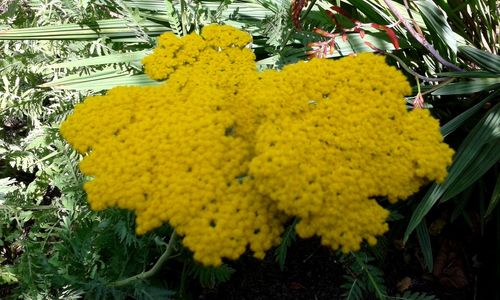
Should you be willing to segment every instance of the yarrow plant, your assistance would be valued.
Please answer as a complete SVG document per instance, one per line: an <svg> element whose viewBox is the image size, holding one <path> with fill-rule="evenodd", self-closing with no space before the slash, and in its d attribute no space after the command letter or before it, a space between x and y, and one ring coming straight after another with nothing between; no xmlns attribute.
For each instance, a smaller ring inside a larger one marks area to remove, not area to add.
<svg viewBox="0 0 500 300"><path fill-rule="evenodd" d="M162 35L153 54L144 59L145 71L154 80L165 80L160 86L112 88L106 95L87 98L61 126L61 133L75 149L86 155L80 164L81 172L93 178L84 185L92 209L99 210L114 206L136 211L136 234L144 234L168 222L183 238L182 243L194 253L194 258L205 265L219 266L224 258L237 259L249 248L258 259L264 257L266 251L279 243L284 225L291 217L298 217L297 232L300 237L320 236L323 244L345 252L358 250L363 239L373 246L377 237L388 230L386 220L389 212L378 204L374 197L385 196L392 202L407 198L428 181L444 181L453 152L443 141L437 121L425 110L406 111L404 97L411 90L402 73L386 64L381 56L362 54L337 60L316 59L287 66L280 70L257 71L254 54L247 46L252 38L248 34L226 25L207 25L199 35L195 33L180 38L170 33Z"/></svg>

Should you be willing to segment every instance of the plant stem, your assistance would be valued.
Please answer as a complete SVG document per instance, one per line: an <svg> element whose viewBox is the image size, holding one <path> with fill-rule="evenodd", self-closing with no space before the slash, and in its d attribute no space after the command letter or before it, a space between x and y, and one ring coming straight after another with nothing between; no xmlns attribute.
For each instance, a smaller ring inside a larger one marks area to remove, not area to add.
<svg viewBox="0 0 500 300"><path fill-rule="evenodd" d="M175 243L176 235L176 231L174 230L171 235L166 249L164 253L160 257L153 267L149 270L125 279L113 282L108 285L110 287L117 287L124 286L134 281L146 279L154 275L159 271L161 267L168 259L170 257L173 250L173 246Z"/></svg>
<svg viewBox="0 0 500 300"><path fill-rule="evenodd" d="M427 94L431 93L451 83L457 79L455 78L448 78L447 80L439 84L434 86L428 90L425 90L427 91L421 93L422 97L423 96Z"/></svg>
<svg viewBox="0 0 500 300"><path fill-rule="evenodd" d="M187 35L187 24L188 20L187 15L187 5L185 0L181 0L180 2L181 10L181 25L183 36Z"/></svg>
<svg viewBox="0 0 500 300"><path fill-rule="evenodd" d="M281 50L283 50L290 38L293 31L295 30L293 26L292 27L288 32L284 40L283 39ZM303 20L305 19L310 12L313 6L315 5L316 1L317 0L312 0L308 7L307 7L306 11L300 19Z"/></svg>
<svg viewBox="0 0 500 300"><path fill-rule="evenodd" d="M414 71L409 67L406 65L404 61L395 55L386 51L382 50L377 50L377 52L379 52L383 54L391 57L397 61L399 62L403 69L404 69L409 73L422 80L432 82L448 81L450 78L446 77L438 78L432 78L421 75Z"/></svg>
<svg viewBox="0 0 500 300"><path fill-rule="evenodd" d="M447 67L456 71L463 71L463 70L451 63L444 59L430 43L426 40L424 36L419 34L412 26L403 16L399 11L393 4L391 0L384 0L384 2L390 10L405 27L412 36L425 48L443 65Z"/></svg>

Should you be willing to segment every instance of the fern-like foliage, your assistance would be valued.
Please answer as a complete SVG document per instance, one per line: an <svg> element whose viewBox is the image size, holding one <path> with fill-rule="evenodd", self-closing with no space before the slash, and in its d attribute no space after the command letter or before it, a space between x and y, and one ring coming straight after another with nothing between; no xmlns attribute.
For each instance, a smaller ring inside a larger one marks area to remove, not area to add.
<svg viewBox="0 0 500 300"><path fill-rule="evenodd" d="M360 279L350 275L344 275L343 277L345 281L345 282L341 287L344 291L343 296L345 300L356 300L363 299L367 289L365 282Z"/></svg>
<svg viewBox="0 0 500 300"><path fill-rule="evenodd" d="M124 1L120 0L112 0L115 5L120 8L119 13L123 15L130 23L129 23L132 28L136 34L136 37L140 40L144 42L149 43L151 39L140 23L143 19L140 14L138 9L130 9Z"/></svg>
<svg viewBox="0 0 500 300"><path fill-rule="evenodd" d="M187 275L188 274L190 277L198 279L203 287L213 288L219 284L228 281L235 270L231 267L226 264L222 264L221 266L217 267L205 267L193 261L189 263Z"/></svg>
<svg viewBox="0 0 500 300"><path fill-rule="evenodd" d="M4 266L0 265L0 285L10 284L14 284L18 282L17 277L11 272L9 267ZM0 259L0 263L2 261L1 257Z"/></svg>
<svg viewBox="0 0 500 300"><path fill-rule="evenodd" d="M349 274L344 276L346 283L341 286L344 291L343 295L346 299L353 300L364 299L368 295L375 296L378 300L383 300L387 298L387 290L383 276L383 272L377 267L372 264L374 259L370 257L364 252L352 253L349 256L342 258L346 264L346 269Z"/></svg>
<svg viewBox="0 0 500 300"><path fill-rule="evenodd" d="M177 36L181 36L183 34L182 31L181 21L179 13L177 11L173 5L172 1L168 0L166 0L165 3L166 14L166 18L168 22L173 33L177 35Z"/></svg>
<svg viewBox="0 0 500 300"><path fill-rule="evenodd" d="M407 291L405 293L399 296L399 295L395 297L390 297L390 299L399 300L438 300L438 298L433 295L429 295L424 293L415 292Z"/></svg>
<svg viewBox="0 0 500 300"><path fill-rule="evenodd" d="M284 46L283 44L284 40L290 29L289 23L290 15L290 2L286 0L283 0L280 5L276 5L275 9L275 13L264 21L264 35L268 38L266 43L271 46L276 47Z"/></svg>

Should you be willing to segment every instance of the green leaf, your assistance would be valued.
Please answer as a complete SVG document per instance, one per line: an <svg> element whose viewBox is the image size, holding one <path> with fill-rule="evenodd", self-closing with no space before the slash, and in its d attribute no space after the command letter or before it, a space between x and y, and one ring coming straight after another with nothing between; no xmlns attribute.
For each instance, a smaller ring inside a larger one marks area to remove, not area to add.
<svg viewBox="0 0 500 300"><path fill-rule="evenodd" d="M174 33L178 36L182 35L182 32L181 19L178 12L173 5L172 1L170 0L166 0L164 1L164 5L166 12L166 20L169 24L172 29L173 33Z"/></svg>
<svg viewBox="0 0 500 300"><path fill-rule="evenodd" d="M500 139L497 139L484 146L476 155L474 162L470 163L468 167L464 169L460 177L454 182L449 184L448 188L441 198L441 202L447 201L463 191L466 188L475 182L482 176L496 163L500 160ZM500 126L499 128L497 135L500 137Z"/></svg>
<svg viewBox="0 0 500 300"><path fill-rule="evenodd" d="M5 178L0 178L0 204L4 203L2 202L6 195L18 189L19 188L15 186L17 182L14 178L10 178L9 177Z"/></svg>
<svg viewBox="0 0 500 300"><path fill-rule="evenodd" d="M429 272L432 272L433 268L433 259L432 248L429 234L427 226L425 220L422 220L416 229L417 236L420 246L424 259L425 264Z"/></svg>
<svg viewBox="0 0 500 300"><path fill-rule="evenodd" d="M467 78L497 78L498 74L486 71L466 71L462 72L443 72L435 74L441 77L446 77Z"/></svg>
<svg viewBox="0 0 500 300"><path fill-rule="evenodd" d="M447 21L447 17L445 12L441 8L436 5L434 1L428 0L419 0L414 2L418 7L430 33L431 37L436 37L440 40L442 45L449 47L453 54L457 54L457 42L454 33L451 28Z"/></svg>
<svg viewBox="0 0 500 300"><path fill-rule="evenodd" d="M199 264L193 262L190 265L188 273L192 276L199 279L201 285L206 287L213 288L217 285L221 283L225 282L230 279L231 275L236 271L234 269L226 264L222 264L221 266L217 267L206 267Z"/></svg>
<svg viewBox="0 0 500 300"><path fill-rule="evenodd" d="M497 179L495 187L491 197L491 199L486 212L485 214L485 218L489 217L497 205L500 199L500 176L497 176Z"/></svg>
<svg viewBox="0 0 500 300"><path fill-rule="evenodd" d="M482 108L483 108L485 104L495 98L500 92L500 90L497 90L464 112L454 118L441 127L441 133L443 137L445 137L456 130L458 128L468 119Z"/></svg>
<svg viewBox="0 0 500 300"><path fill-rule="evenodd" d="M105 64L124 63L128 63L133 62L140 61L146 56L152 52L148 50L141 51L122 53L112 54L103 56L93 57L81 59L65 62L57 63L46 66L44 68L76 68L86 66L92 66Z"/></svg>
<svg viewBox="0 0 500 300"><path fill-rule="evenodd" d="M294 241L295 241L296 237L295 227L298 221L298 218L295 218L292 223L287 227L283 236L281 244L279 245L275 251L275 258L279 265L282 272L284 270L285 262L287 254L288 249Z"/></svg>
<svg viewBox="0 0 500 300"><path fill-rule="evenodd" d="M479 78L468 81L454 83L446 85L439 89L433 92L432 95L447 95L468 94L487 91L495 89L500 87L500 77L495 78Z"/></svg>
<svg viewBox="0 0 500 300"><path fill-rule="evenodd" d="M342 285L341 284L341 288L346 291L341 295L345 298L342 299L349 300L361 300L365 298L363 296L366 290L366 286L365 286L363 281L359 279L349 275L345 275L344 278L347 282Z"/></svg>
<svg viewBox="0 0 500 300"><path fill-rule="evenodd" d="M108 37L112 39L122 39L127 38L131 41L139 42L144 41L136 37L137 33L134 29L134 24L127 20L123 19L110 19L97 21L93 24L71 24L53 25L38 27L4 30L0 31L0 40L81 40L96 39L100 37ZM144 20L137 23L150 35L158 35L170 30L169 28L157 23L148 20Z"/></svg>
<svg viewBox="0 0 500 300"><path fill-rule="evenodd" d="M470 46L462 46L458 48L460 52L469 59L484 69L497 74L500 74L500 56L493 54L487 52Z"/></svg>
<svg viewBox="0 0 500 300"><path fill-rule="evenodd" d="M382 300L386 300L387 290L384 278L383 273L380 269L368 263L373 259L363 255L359 255L355 253L351 252L352 256L354 257L357 264L360 269L366 276L365 283L366 281L367 290L371 292L375 295L377 299Z"/></svg>
<svg viewBox="0 0 500 300"><path fill-rule="evenodd" d="M406 291L403 295L396 297L390 297L392 298L402 300L439 300L433 295L428 295L424 293Z"/></svg>
<svg viewBox="0 0 500 300"><path fill-rule="evenodd" d="M352 4L357 9L367 16L370 21L380 24L387 24L391 22L391 16L384 12L382 7L375 1L353 0L348 0L348 2Z"/></svg>
<svg viewBox="0 0 500 300"><path fill-rule="evenodd" d="M500 102L493 106L466 137L457 151L451 167L450 167L448 176L443 184L434 183L429 189L414 211L407 228L404 237L405 242L409 236L421 222L425 216L439 199L447 200L462 191L477 180L497 162L500 158Z"/></svg>
<svg viewBox="0 0 500 300"><path fill-rule="evenodd" d="M83 75L76 74L67 76L42 85L39 87L50 87L56 89L83 90L89 90L98 91L111 89L112 87L119 86L132 86L155 85L162 84L159 82L152 80L144 74L136 75L132 75L126 72L112 68L108 68L104 70Z"/></svg>
<svg viewBox="0 0 500 300"><path fill-rule="evenodd" d="M0 265L0 285L9 284L14 284L18 282L18 279L15 274L11 272L11 267L9 266L4 266Z"/></svg>

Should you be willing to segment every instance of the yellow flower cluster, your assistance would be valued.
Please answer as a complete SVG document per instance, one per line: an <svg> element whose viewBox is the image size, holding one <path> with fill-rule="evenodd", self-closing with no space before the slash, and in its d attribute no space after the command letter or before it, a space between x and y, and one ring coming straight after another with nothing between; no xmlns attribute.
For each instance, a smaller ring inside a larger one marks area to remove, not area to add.
<svg viewBox="0 0 500 300"><path fill-rule="evenodd" d="M186 36L181 39L172 33L166 33L160 36L158 40L158 45L153 54L144 59L145 71L151 79L160 80L168 79L171 74L180 70L186 69L190 70L194 67L209 64L216 57L221 55L226 56L234 68L239 67L255 69L253 61L254 55L250 49L241 50L252 41L251 36L228 25L222 25L218 26L207 26L202 29L201 36L196 34L191 34ZM211 68L206 71L214 71Z"/></svg>
<svg viewBox="0 0 500 300"><path fill-rule="evenodd" d="M364 54L335 61L319 59L287 66L281 71L257 72L253 53L246 47L252 36L228 26L210 25L203 28L201 35L193 34L180 38L170 34L163 34L153 54L144 59L146 73L153 79L166 80L162 85L151 87L116 87L105 95L87 98L61 126L61 133L77 151L87 154L80 164L81 172L94 178L84 185L92 210L100 210L114 206L136 211L137 234L143 234L168 222L183 237L183 244L194 253L194 258L205 265L220 265L223 258L236 259L248 249L261 259L267 250L279 243L284 224L292 216L300 217L296 232L302 237L320 236L324 244L344 251L357 250L363 240L375 245L376 237L387 230L387 212L373 198L386 195L392 202L411 196L425 182L444 179L453 152L442 141L437 122L424 110L406 112L403 96L410 89L402 74L386 65L382 57Z"/></svg>
<svg viewBox="0 0 500 300"><path fill-rule="evenodd" d="M446 175L446 166L450 165L453 152L442 140L438 122L432 118L426 110L406 111L403 96L411 91L403 75L395 69L386 65L382 57L369 54L363 54L356 57L348 57L337 61L317 59L288 66L267 78L266 73L262 75L262 84L272 91L279 90L260 99L261 108L272 120L261 125L257 132L256 152L250 166L250 171L261 194L268 195L286 214L301 217L296 229L301 237L321 236L322 243L336 249L341 246L344 252L360 249L361 240L367 240L369 244L376 244L375 236L382 234L388 229L385 221L389 213L376 203L374 196L387 196L391 202L406 198L417 191L422 184L431 180L443 181ZM283 81L276 80L278 75Z"/></svg>

